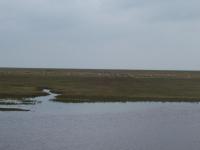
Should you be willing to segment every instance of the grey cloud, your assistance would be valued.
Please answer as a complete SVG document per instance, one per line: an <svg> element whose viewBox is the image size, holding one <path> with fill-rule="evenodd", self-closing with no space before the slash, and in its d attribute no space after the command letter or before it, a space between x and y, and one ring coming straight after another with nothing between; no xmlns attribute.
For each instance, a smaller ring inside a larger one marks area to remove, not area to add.
<svg viewBox="0 0 200 150"><path fill-rule="evenodd" d="M200 21L200 11L198 6L200 5L200 2L195 0L189 1L182 1L178 0L176 1L167 3L167 4L159 6L161 7L156 11L161 12L156 14L154 19L162 22L163 21L170 21L174 22L185 21Z"/></svg>
<svg viewBox="0 0 200 150"><path fill-rule="evenodd" d="M198 40L200 32L199 28L200 22L199 20L200 14L198 7L200 3L196 0L187 1L175 0L151 0L87 0L83 1L79 0L37 0L33 1L29 0L15 0L11 1L2 0L0 3L0 66L40 67L101 68L157 69L198 69L200 62L198 57L200 45Z"/></svg>

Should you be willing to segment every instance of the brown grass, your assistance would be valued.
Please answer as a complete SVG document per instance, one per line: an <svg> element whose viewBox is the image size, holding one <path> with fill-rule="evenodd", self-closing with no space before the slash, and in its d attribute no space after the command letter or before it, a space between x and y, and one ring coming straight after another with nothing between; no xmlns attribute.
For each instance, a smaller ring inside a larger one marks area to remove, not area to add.
<svg viewBox="0 0 200 150"><path fill-rule="evenodd" d="M200 101L200 72L178 71L165 71L131 70L85 70L63 69L22 69L0 68L0 98L17 98L32 97L36 96L45 95L42 91L43 88L48 88L55 92L63 94L57 97L57 101L72 102L84 102L107 101Z"/></svg>

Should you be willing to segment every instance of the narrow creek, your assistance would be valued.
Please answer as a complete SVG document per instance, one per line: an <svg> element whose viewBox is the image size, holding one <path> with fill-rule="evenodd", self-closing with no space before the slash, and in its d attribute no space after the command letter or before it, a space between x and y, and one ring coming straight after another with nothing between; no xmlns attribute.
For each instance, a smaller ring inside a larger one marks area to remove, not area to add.
<svg viewBox="0 0 200 150"><path fill-rule="evenodd" d="M59 94L52 93L49 89L43 89L43 92L47 93L49 95L45 96L41 96L32 98L28 98L21 100L14 100L4 99L0 100L0 111L31 111L35 109L35 107L39 107L43 105L47 105L50 101L56 98Z"/></svg>

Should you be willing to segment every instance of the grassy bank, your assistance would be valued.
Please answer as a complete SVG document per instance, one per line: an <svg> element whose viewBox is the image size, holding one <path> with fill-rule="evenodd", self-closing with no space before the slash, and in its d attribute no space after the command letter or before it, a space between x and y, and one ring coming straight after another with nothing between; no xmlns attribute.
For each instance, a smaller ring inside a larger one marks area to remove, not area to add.
<svg viewBox="0 0 200 150"><path fill-rule="evenodd" d="M46 95L42 91L43 88L48 88L57 93L62 94L57 97L57 101L68 102L74 102L115 101L200 101L200 72L174 71L150 71L128 70L89 70L57 69L18 69L0 68L0 99L4 98L19 99L27 97L32 97Z"/></svg>

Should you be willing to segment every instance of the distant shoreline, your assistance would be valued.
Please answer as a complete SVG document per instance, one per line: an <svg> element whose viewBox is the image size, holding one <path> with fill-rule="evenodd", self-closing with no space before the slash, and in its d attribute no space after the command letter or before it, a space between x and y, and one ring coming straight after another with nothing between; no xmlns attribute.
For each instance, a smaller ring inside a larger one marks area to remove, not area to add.
<svg viewBox="0 0 200 150"><path fill-rule="evenodd" d="M47 95L41 90L46 88L49 89L53 92L61 94L56 99L57 101L68 102L116 102L141 101L179 102L200 102L200 71L184 71L142 70L124 70L90 69L58 69L14 68L0 68L0 99L21 99L29 97L33 97Z"/></svg>
<svg viewBox="0 0 200 150"><path fill-rule="evenodd" d="M173 72L200 72L200 70L188 69L182 70L184 69L132 69L124 68L126 69L118 68L112 68L114 69L110 68L64 68L44 67L39 68L35 67L0 67L0 70L4 69L13 70L17 69L20 70L82 70L82 71L86 70L90 70L90 71L94 70L99 71L104 71L102 70L107 71L158 71Z"/></svg>

